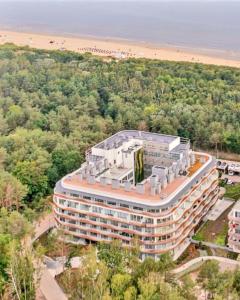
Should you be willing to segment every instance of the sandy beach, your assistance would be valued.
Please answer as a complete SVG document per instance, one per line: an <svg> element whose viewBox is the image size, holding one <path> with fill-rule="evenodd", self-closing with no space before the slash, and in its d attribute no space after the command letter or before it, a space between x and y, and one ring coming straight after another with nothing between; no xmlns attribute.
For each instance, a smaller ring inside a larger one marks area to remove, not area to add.
<svg viewBox="0 0 240 300"><path fill-rule="evenodd" d="M139 44L126 41L111 40L105 39L85 38L42 34L19 32L0 30L0 45L7 43L13 43L20 46L27 46L34 48L52 50L60 49L63 50L69 50L81 53L90 52L96 55L103 56L112 56L118 58L140 58L157 59L173 61L180 61L200 63L234 67L240 67L240 60L233 60L227 52L222 56L215 56L212 54L206 54L198 53L195 51L190 51L174 48L158 47L146 44Z"/></svg>

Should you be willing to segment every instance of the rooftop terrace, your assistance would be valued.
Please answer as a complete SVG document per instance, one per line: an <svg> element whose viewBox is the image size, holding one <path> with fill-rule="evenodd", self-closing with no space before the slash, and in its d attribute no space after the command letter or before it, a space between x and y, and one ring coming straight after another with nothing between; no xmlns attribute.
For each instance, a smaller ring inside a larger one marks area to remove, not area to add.
<svg viewBox="0 0 240 300"><path fill-rule="evenodd" d="M170 145L169 144L173 142L173 141L180 140L180 138L176 136L173 136L160 134L148 132L139 131L135 130L124 130L126 131L121 131L101 142L94 147L94 148L107 149L111 149L115 147L119 147L121 145L125 142L131 139L135 139L154 142L159 143L166 144ZM187 142L189 140L185 139L186 143Z"/></svg>
<svg viewBox="0 0 240 300"><path fill-rule="evenodd" d="M85 179L81 179L77 173L67 176L63 179L63 183L64 187L75 190L96 194L108 196L114 198L122 199L127 198L129 202L129 200L153 204L158 202L167 198L177 191L183 185L189 181L208 161L210 158L209 156L202 154L196 154L196 161L192 166L187 169L187 174L176 177L173 181L169 183L161 190L159 194L153 194L151 190L151 185L149 179L144 181L144 192L139 192L136 187L132 185L128 190L123 186L115 187L110 184L104 184L104 185L99 182L90 183Z"/></svg>

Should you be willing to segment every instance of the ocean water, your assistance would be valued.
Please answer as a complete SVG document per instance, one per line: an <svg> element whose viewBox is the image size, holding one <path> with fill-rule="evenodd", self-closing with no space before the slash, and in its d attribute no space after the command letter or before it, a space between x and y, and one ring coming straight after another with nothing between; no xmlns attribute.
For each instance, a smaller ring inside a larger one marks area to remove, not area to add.
<svg viewBox="0 0 240 300"><path fill-rule="evenodd" d="M31 2L0 2L0 28L6 29L46 33L67 34L74 36L92 36L102 38L112 38L128 40L165 46L185 47L185 48L227 51L232 55L240 53L240 2L200 2L182 2L178 0L177 2L153 2L149 1L143 2L128 2L122 1L109 3L99 0L97 2L91 1L80 2L64 1L60 2L50 1L40 2L34 0Z"/></svg>

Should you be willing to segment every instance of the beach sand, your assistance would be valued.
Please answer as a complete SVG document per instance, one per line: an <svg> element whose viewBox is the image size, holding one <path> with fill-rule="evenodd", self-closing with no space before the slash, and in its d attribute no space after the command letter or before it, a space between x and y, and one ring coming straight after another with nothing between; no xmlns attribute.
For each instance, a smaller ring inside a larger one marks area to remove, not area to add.
<svg viewBox="0 0 240 300"><path fill-rule="evenodd" d="M11 43L21 46L27 46L34 48L52 50L60 49L63 50L69 50L81 53L90 52L96 55L105 56L113 56L117 58L125 58L129 57L140 58L157 59L173 61L179 61L200 63L236 67L240 68L240 60L235 59L231 59L231 55L226 52L224 55L219 56L212 53L208 54L202 54L200 50L199 52L174 48L159 47L151 45L131 42L106 39L84 38L67 36L63 36L31 33L8 31L0 29L0 44Z"/></svg>

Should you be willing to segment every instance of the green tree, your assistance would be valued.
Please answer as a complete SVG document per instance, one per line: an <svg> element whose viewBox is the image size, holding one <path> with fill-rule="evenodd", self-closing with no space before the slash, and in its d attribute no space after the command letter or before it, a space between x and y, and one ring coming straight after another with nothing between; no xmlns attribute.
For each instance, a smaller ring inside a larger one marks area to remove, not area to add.
<svg viewBox="0 0 240 300"><path fill-rule="evenodd" d="M37 281L36 279L38 278L36 274L37 270L34 264L34 258L32 252L29 250L18 250L14 245L11 252L8 270L9 278L9 288L12 298L12 299L23 300L29 299L30 300L34 300L36 296Z"/></svg>
<svg viewBox="0 0 240 300"><path fill-rule="evenodd" d="M24 185L16 178L7 172L3 171L0 170L0 207L11 208L14 206L18 209L21 204L22 199L26 196L27 192L27 187Z"/></svg>
<svg viewBox="0 0 240 300"><path fill-rule="evenodd" d="M130 286L131 282L131 276L128 274L114 274L111 279L111 288L113 297L117 300L121 300L124 299L124 295L128 287Z"/></svg>

